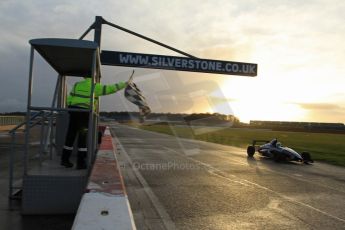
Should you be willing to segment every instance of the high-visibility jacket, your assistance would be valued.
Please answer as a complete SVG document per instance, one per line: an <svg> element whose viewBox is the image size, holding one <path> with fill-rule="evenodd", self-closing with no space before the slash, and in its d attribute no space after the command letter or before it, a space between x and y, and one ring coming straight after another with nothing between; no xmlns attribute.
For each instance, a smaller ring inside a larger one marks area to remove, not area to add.
<svg viewBox="0 0 345 230"><path fill-rule="evenodd" d="M76 106L87 109L90 108L91 86L91 78L85 78L84 80L79 82L75 83L70 93L67 98L67 105L70 106ZM95 86L94 92L95 96L94 105L96 106L98 102L98 97L100 96L112 94L126 87L127 83L123 82L120 82L116 84L107 85L103 85L99 83L96 83Z"/></svg>

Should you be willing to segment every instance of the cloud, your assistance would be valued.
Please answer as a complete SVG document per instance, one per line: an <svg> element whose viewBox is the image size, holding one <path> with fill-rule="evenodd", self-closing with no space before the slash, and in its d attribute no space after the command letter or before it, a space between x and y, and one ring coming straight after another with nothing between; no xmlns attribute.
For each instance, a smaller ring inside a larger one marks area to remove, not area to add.
<svg viewBox="0 0 345 230"><path fill-rule="evenodd" d="M340 122L345 123L344 114L345 116L345 108L341 105L330 103L295 103L298 105L303 109L307 111L306 119L309 121L324 122L336 122L336 123Z"/></svg>
<svg viewBox="0 0 345 230"><path fill-rule="evenodd" d="M53 8L53 12L57 14L66 15L77 15L81 13L82 9L80 6L73 4L73 2L68 2L70 3L64 3L60 5L58 5Z"/></svg>
<svg viewBox="0 0 345 230"><path fill-rule="evenodd" d="M345 108L336 104L324 103L295 103L298 105L302 108L308 110L343 110L345 113Z"/></svg>

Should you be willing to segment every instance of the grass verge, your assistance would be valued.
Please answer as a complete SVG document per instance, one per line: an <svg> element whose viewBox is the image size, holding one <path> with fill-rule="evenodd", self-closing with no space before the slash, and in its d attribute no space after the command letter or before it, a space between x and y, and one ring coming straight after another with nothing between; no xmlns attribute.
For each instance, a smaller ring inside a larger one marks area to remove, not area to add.
<svg viewBox="0 0 345 230"><path fill-rule="evenodd" d="M276 138L284 145L292 148L299 152L305 151L309 152L314 160L319 161L323 161L334 165L345 166L345 134L316 133L302 132L274 131L268 130L248 129L226 128L198 127L196 128L185 126L162 124L157 125L138 126L142 129L177 136L177 137L188 138L238 147L245 148L255 139L260 140L269 140Z"/></svg>

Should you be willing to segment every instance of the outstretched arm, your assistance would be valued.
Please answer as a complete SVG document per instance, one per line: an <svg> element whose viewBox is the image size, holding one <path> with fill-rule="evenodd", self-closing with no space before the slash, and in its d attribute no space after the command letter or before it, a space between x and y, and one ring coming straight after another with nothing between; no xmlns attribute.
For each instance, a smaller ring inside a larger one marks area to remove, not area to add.
<svg viewBox="0 0 345 230"><path fill-rule="evenodd" d="M120 90L126 87L131 81L132 83L133 76L135 71L133 69L133 71L128 81L126 82L121 82L114 84L109 85L105 85L99 84L101 83L96 84L95 91L95 93L97 97L100 96L107 95L115 93Z"/></svg>
<svg viewBox="0 0 345 230"><path fill-rule="evenodd" d="M98 98L98 96L102 96L116 93L118 91L126 87L127 86L127 82L119 82L115 84L104 85L100 84L96 84L95 89L95 94Z"/></svg>

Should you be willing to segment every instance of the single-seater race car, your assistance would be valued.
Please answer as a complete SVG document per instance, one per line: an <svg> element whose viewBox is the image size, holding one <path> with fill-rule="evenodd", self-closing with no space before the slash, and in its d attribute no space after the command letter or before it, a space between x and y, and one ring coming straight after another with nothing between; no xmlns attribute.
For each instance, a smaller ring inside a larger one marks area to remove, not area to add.
<svg viewBox="0 0 345 230"><path fill-rule="evenodd" d="M310 154L307 152L303 152L300 154L296 151L290 148L282 146L282 144L276 139L274 139L270 141L262 140L253 140L253 141L252 145L248 146L247 151L248 158L249 157L253 157L253 156L256 151L264 157L273 158L275 162L286 161L293 161L302 162L306 164L313 163L313 161L311 158ZM264 143L266 144L259 145L257 144L260 143Z"/></svg>

